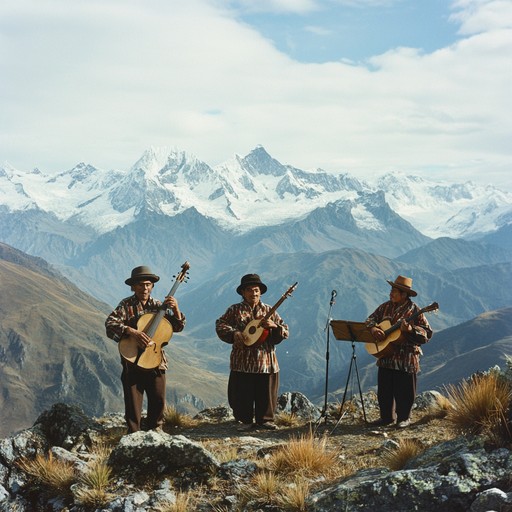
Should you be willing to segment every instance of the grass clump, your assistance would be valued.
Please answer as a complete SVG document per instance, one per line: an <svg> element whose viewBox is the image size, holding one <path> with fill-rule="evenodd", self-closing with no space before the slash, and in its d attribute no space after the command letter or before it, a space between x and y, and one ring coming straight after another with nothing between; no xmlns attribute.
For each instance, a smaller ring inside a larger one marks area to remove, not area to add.
<svg viewBox="0 0 512 512"><path fill-rule="evenodd" d="M309 435L304 435L297 438L293 438L285 445L274 453L272 455L269 460L268 465L271 470L279 473L288 474L299 474L309 477L315 477L319 475L331 475L339 472L339 463L338 454L327 449L327 440L325 437L320 439L316 438L310 433Z"/></svg>
<svg viewBox="0 0 512 512"><path fill-rule="evenodd" d="M175 407L171 405L167 405L164 410L164 431L171 430L178 428L192 428L197 426L201 422L193 418L189 415L184 413L179 412Z"/></svg>
<svg viewBox="0 0 512 512"><path fill-rule="evenodd" d="M193 508L193 497L190 491L185 492L178 492L176 495L176 500L174 503L167 506L161 509L162 512L190 512Z"/></svg>
<svg viewBox="0 0 512 512"><path fill-rule="evenodd" d="M310 492L310 483L305 478L298 476L295 480L287 485L283 490L282 494L279 499L279 502L282 508L286 510L291 510L301 512L307 511L307 499Z"/></svg>
<svg viewBox="0 0 512 512"><path fill-rule="evenodd" d="M307 499L310 491L310 484L304 476L298 475L294 477L292 481L287 481L284 475L277 475L274 471L264 470L254 475L248 483L240 487L240 496L242 507L248 507L250 503L250 510L260 507L283 510L305 511Z"/></svg>
<svg viewBox="0 0 512 512"><path fill-rule="evenodd" d="M95 508L101 508L110 502L113 496L108 490L112 483L112 470L107 464L107 460L111 450L104 445L98 445L92 452L94 458L89 462L87 470L78 479L78 485L74 492L75 497L78 502L86 507Z"/></svg>
<svg viewBox="0 0 512 512"><path fill-rule="evenodd" d="M208 439L200 441L201 445L215 456L218 462L222 463L237 460L239 454L238 451L238 447L234 444L227 443L223 440Z"/></svg>
<svg viewBox="0 0 512 512"><path fill-rule="evenodd" d="M276 425L280 426L280 427L293 428L301 426L304 422L295 414L282 411L284 412L277 413L275 417L275 421Z"/></svg>
<svg viewBox="0 0 512 512"><path fill-rule="evenodd" d="M383 454L383 459L384 465L392 471L397 471L403 469L409 461L424 451L423 447L416 441L412 439L401 439L397 447L390 448L386 448Z"/></svg>
<svg viewBox="0 0 512 512"><path fill-rule="evenodd" d="M76 480L76 473L72 463L60 460L54 458L50 451L47 457L40 454L33 459L23 458L17 462L18 467L36 484L44 488L52 494L59 495L67 495L71 494L70 487Z"/></svg>
<svg viewBox="0 0 512 512"><path fill-rule="evenodd" d="M251 501L255 501L262 505L276 505L278 493L284 484L279 477L272 471L262 471L255 474L250 480L248 484L241 486L240 495L244 503L246 504Z"/></svg>
<svg viewBox="0 0 512 512"><path fill-rule="evenodd" d="M481 375L475 375L471 379L463 381L457 386L451 385L447 386L447 394L452 406L446 417L457 431L461 433L479 434L486 435L496 444L506 444L512 442L511 429L509 417L512 395L512 383L494 371Z"/></svg>

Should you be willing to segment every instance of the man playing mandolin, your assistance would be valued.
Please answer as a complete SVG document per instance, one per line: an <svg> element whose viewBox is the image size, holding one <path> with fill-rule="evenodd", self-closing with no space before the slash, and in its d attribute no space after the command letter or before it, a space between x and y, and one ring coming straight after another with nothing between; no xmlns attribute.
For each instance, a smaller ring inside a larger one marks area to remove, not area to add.
<svg viewBox="0 0 512 512"><path fill-rule="evenodd" d="M239 430L248 430L259 427L267 429L275 429L274 417L277 401L279 382L279 369L275 346L288 337L289 333L288 327L274 309L259 299L268 289L257 274L248 274L243 276L236 290L243 300L230 306L216 322L216 333L221 340L232 345L230 360L230 373L228 385L228 400L236 421L243 423ZM260 318L254 330L254 340L250 324Z"/></svg>
<svg viewBox="0 0 512 512"><path fill-rule="evenodd" d="M163 419L165 404L167 359L162 351L158 366L151 369L142 368L133 362L121 357L123 368L121 378L123 387L125 407L125 416L129 433L139 431L141 427L143 396L145 391L147 398L147 429L153 429L160 428L163 424ZM143 351L156 344L138 324L139 319L145 315L155 313L162 309L162 303L150 296L155 284L159 279L147 266L140 266L133 269L130 277L125 282L135 294L122 300L117 307L108 317L105 323L107 336L118 342L128 338L134 341L136 347ZM176 333L182 331L185 325L185 318L179 309L178 301L170 295L165 298L163 304L166 308L164 319L169 322Z"/></svg>
<svg viewBox="0 0 512 512"><path fill-rule="evenodd" d="M413 303L410 297L418 295L412 288L412 279L399 275L394 282L386 281L391 285L390 300L380 305L366 320L366 325L375 340L375 346L382 346L386 345L388 325L396 326L396 340L388 344L377 361L378 371L378 400L380 411L380 419L371 424L377 426L385 426L397 421L397 427L404 428L410 425L410 415L416 394L417 374L419 370L419 360L422 353L420 346L429 341L433 333L426 318L417 305Z"/></svg>

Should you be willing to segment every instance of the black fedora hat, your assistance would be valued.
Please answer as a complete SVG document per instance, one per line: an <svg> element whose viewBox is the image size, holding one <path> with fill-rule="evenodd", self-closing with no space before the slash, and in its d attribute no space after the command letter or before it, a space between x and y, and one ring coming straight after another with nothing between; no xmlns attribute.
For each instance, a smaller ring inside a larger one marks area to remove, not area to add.
<svg viewBox="0 0 512 512"><path fill-rule="evenodd" d="M155 275L148 266L139 266L134 268L131 272L131 277L125 280L126 284L131 286L137 282L148 280L154 283L160 280L159 276Z"/></svg>
<svg viewBox="0 0 512 512"><path fill-rule="evenodd" d="M236 290L238 294L242 295L242 291L245 287L249 286L253 286L257 285L260 289L262 295L267 291L267 287L261 280L258 274L246 274L241 278L241 282L239 286L238 286Z"/></svg>

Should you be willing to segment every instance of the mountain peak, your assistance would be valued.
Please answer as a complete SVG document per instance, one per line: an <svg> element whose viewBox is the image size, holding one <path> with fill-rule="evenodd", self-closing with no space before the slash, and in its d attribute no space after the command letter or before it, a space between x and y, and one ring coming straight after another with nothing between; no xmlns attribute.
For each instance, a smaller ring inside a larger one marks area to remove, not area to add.
<svg viewBox="0 0 512 512"><path fill-rule="evenodd" d="M168 163L181 160L186 157L186 153L175 146L151 146L145 150L139 159L134 164L131 169L132 172L138 169L141 169L145 171L150 175L155 175L164 168L170 165Z"/></svg>
<svg viewBox="0 0 512 512"><path fill-rule="evenodd" d="M263 146L258 145L247 155L241 160L242 167L253 176L262 175L271 175L280 177L286 174L287 168L275 159L270 156Z"/></svg>

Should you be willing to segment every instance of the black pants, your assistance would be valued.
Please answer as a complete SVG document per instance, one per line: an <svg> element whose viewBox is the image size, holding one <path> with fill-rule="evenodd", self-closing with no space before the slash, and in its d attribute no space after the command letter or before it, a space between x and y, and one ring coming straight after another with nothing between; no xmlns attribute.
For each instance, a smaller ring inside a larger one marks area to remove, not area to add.
<svg viewBox="0 0 512 512"><path fill-rule="evenodd" d="M277 396L279 385L279 373L267 374L246 373L233 371L230 374L228 384L228 400L234 416L237 421L248 424L252 423L254 419L259 424L274 420L274 415L277 404Z"/></svg>
<svg viewBox="0 0 512 512"><path fill-rule="evenodd" d="M135 432L141 430L141 421L143 401L143 396L146 392L147 402L147 429L154 429L163 425L164 410L165 406L166 376L164 371L158 369L152 370L143 370L133 364L123 361L123 371L121 377L123 387L125 408L125 417L127 424L129 433Z"/></svg>
<svg viewBox="0 0 512 512"><path fill-rule="evenodd" d="M401 371L378 367L378 400L381 418L385 421L394 421L396 416L397 421L400 422L409 419L416 395L417 375Z"/></svg>

